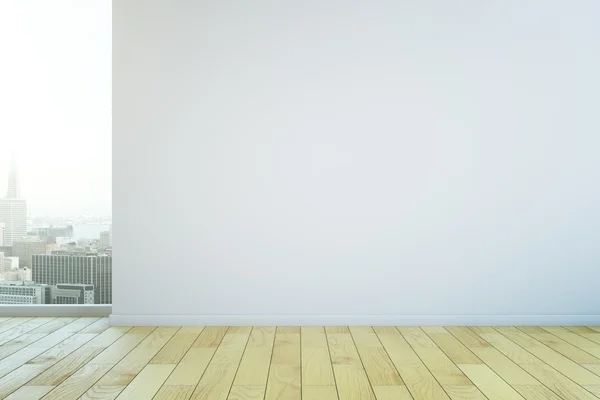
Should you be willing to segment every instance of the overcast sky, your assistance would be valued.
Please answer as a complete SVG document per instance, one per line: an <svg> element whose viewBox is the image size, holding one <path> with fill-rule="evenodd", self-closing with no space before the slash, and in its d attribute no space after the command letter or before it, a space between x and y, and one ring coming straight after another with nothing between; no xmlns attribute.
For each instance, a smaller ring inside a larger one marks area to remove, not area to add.
<svg viewBox="0 0 600 400"><path fill-rule="evenodd" d="M21 194L28 200L30 214L71 215L90 214L111 215L111 9L109 0L2 0L0 6L0 196L5 196L10 153L16 151L21 178Z"/></svg>

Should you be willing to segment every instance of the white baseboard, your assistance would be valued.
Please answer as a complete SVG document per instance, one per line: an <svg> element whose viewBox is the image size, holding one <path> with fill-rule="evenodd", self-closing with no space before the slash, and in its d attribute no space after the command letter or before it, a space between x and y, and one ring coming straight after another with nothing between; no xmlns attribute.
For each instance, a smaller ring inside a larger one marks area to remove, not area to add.
<svg viewBox="0 0 600 400"><path fill-rule="evenodd" d="M48 305L0 305L0 316L5 317L107 317L112 314L112 305Z"/></svg>
<svg viewBox="0 0 600 400"><path fill-rule="evenodd" d="M125 315L111 314L109 323L114 326L275 326L365 326L441 326L536 326L600 326L600 315L292 315L147 315Z"/></svg>

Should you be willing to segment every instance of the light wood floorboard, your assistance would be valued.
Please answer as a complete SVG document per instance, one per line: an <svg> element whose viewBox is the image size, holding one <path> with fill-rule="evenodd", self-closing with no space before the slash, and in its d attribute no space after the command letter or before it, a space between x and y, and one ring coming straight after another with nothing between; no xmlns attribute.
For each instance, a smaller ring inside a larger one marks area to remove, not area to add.
<svg viewBox="0 0 600 400"><path fill-rule="evenodd" d="M295 327L110 327L106 318L0 318L0 399L22 400L112 400L116 399L151 400L494 400L510 399L531 400L600 400L600 327L367 327L361 326Z"/></svg>

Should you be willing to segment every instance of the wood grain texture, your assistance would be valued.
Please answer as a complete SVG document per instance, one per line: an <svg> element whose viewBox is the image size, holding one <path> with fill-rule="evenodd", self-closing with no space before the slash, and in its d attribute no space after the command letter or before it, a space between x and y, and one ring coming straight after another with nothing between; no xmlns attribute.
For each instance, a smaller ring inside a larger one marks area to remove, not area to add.
<svg viewBox="0 0 600 400"><path fill-rule="evenodd" d="M479 364L483 363L476 355L445 329L442 333L440 330L433 331L424 329L425 332L431 339L450 359L453 363L460 364ZM444 329L441 326L440 329Z"/></svg>
<svg viewBox="0 0 600 400"><path fill-rule="evenodd" d="M452 400L484 400L488 398L475 386L473 385L445 385L443 387L446 392Z"/></svg>
<svg viewBox="0 0 600 400"><path fill-rule="evenodd" d="M152 364L177 364L183 357L199 336L204 327L182 327L169 341L156 355L150 362Z"/></svg>
<svg viewBox="0 0 600 400"><path fill-rule="evenodd" d="M265 386L238 386L234 385L231 389L227 400L263 400L265 395Z"/></svg>
<svg viewBox="0 0 600 400"><path fill-rule="evenodd" d="M34 330L50 322L56 318L33 318L28 320L23 323L4 331L0 333L0 345L10 341L24 334Z"/></svg>
<svg viewBox="0 0 600 400"><path fill-rule="evenodd" d="M335 386L302 386L302 400L338 400L337 390Z"/></svg>
<svg viewBox="0 0 600 400"><path fill-rule="evenodd" d="M44 366L34 365L23 365L0 379L0 400L18 389L34 378L46 369Z"/></svg>
<svg viewBox="0 0 600 400"><path fill-rule="evenodd" d="M350 334L348 333L328 333L327 338L331 356L331 360L333 365L339 364L344 365L353 365L357 367L362 367L362 363L358 351Z"/></svg>
<svg viewBox="0 0 600 400"><path fill-rule="evenodd" d="M167 327L159 327L151 333L135 348L113 367L98 383L99 386L106 387L123 387L129 384L135 377L150 361L171 338L179 328ZM110 392L115 391L111 389Z"/></svg>
<svg viewBox="0 0 600 400"><path fill-rule="evenodd" d="M423 330L418 327L406 327L398 329L425 365L431 372L437 381L442 385L453 385L460 386L471 385L471 382L450 358L427 336Z"/></svg>
<svg viewBox="0 0 600 400"><path fill-rule="evenodd" d="M484 338L508 358L519 366L539 382L561 398L569 400L581 399L590 400L594 398L589 392L568 378L501 334L497 333L490 334L486 333L480 335ZM524 396L534 397L547 392L542 389L531 389L531 386L539 386L537 385L515 385L515 389Z"/></svg>
<svg viewBox="0 0 600 400"><path fill-rule="evenodd" d="M274 327L255 327L252 330L244 353L240 363L234 383L235 386L266 386L273 348L276 331Z"/></svg>
<svg viewBox="0 0 600 400"><path fill-rule="evenodd" d="M478 388L488 399L493 400L523 399L523 397L512 387L503 380L486 365L480 364L463 364L458 366L474 383Z"/></svg>
<svg viewBox="0 0 600 400"><path fill-rule="evenodd" d="M375 395L364 370L353 365L349 364L334 364L333 367L339 398L341 400L376 400Z"/></svg>
<svg viewBox="0 0 600 400"><path fill-rule="evenodd" d="M592 394L585 389L546 364L521 364L522 367L539 381L561 397L568 400L591 400L595 398Z"/></svg>
<svg viewBox="0 0 600 400"><path fill-rule="evenodd" d="M193 348L217 348L220 344L222 340L229 328L221 326L219 327L207 327L201 332L196 340L192 345Z"/></svg>
<svg viewBox="0 0 600 400"><path fill-rule="evenodd" d="M591 354L595 353L600 355L600 347L588 347L587 351L583 350L576 346L550 333L534 333L530 334L531 337L550 348L568 358L574 362L580 364L600 364L600 359ZM586 340L588 339L582 338Z"/></svg>
<svg viewBox="0 0 600 400"><path fill-rule="evenodd" d="M373 387L377 400L412 400L413 398L408 390L407 386L377 386Z"/></svg>
<svg viewBox="0 0 600 400"><path fill-rule="evenodd" d="M302 347L302 381L304 385L311 386L324 386L335 385L329 352L327 348L322 348Z"/></svg>
<svg viewBox="0 0 600 400"><path fill-rule="evenodd" d="M322 327L313 327L305 328L303 327L301 333L301 353L302 375L302 384L306 386L335 386L335 383L331 361L330 353L324 328Z"/></svg>
<svg viewBox="0 0 600 400"><path fill-rule="evenodd" d="M87 364L81 368L57 386L44 397L45 400L59 400L73 398L73 399L78 398L82 395L103 375L111 368L111 365L103 364Z"/></svg>
<svg viewBox="0 0 600 400"><path fill-rule="evenodd" d="M375 327L377 333L379 338L413 398L416 400L435 399L450 399L441 386L398 330L382 329Z"/></svg>
<svg viewBox="0 0 600 400"><path fill-rule="evenodd" d="M54 365L97 335L98 334L78 334L81 330L94 322L97 318L92 319L68 319L66 324L54 326L55 331L50 333L42 334L43 338L32 343L28 346L17 351L0 362L0 372L3 376L0 380L0 399L18 389L25 384L31 385L31 381L47 371ZM73 360L67 360L67 367L71 370L60 371L56 369L48 374L54 374L55 378L59 377L59 383L86 363L77 366L72 363Z"/></svg>
<svg viewBox="0 0 600 400"><path fill-rule="evenodd" d="M128 400L134 400L151 399L160 389L164 382L176 366L172 364L148 364L130 384L118 395L117 399Z"/></svg>
<svg viewBox="0 0 600 400"><path fill-rule="evenodd" d="M226 400L229 394L231 388L250 335L250 331L244 327L232 327L223 337L204 373L201 377L191 398L195 400Z"/></svg>
<svg viewBox="0 0 600 400"><path fill-rule="evenodd" d="M70 376L82 368L98 354L102 351L102 348L88 348L82 347L49 368L37 377L28 383L28 385L35 386L55 386L60 384Z"/></svg>
<svg viewBox="0 0 600 400"><path fill-rule="evenodd" d="M15 327L17 327L29 321L34 320L34 318L30 317L16 317L5 321L1 324L0 325L0 335L4 332L8 331Z"/></svg>
<svg viewBox="0 0 600 400"><path fill-rule="evenodd" d="M361 358L366 373L372 386L400 386L405 384L395 368L385 349L382 347L358 347L359 354Z"/></svg>
<svg viewBox="0 0 600 400"><path fill-rule="evenodd" d="M93 385L81 398L81 400L114 400L125 388L125 386L113 386Z"/></svg>
<svg viewBox="0 0 600 400"><path fill-rule="evenodd" d="M200 380L212 358L216 350L212 348L191 348L188 351L167 380L166 385L183 385L181 386L191 385L195 386Z"/></svg>
<svg viewBox="0 0 600 400"><path fill-rule="evenodd" d="M186 400L190 398L195 388L195 385L168 385L164 384L160 389L153 398L153 400Z"/></svg>
<svg viewBox="0 0 600 400"><path fill-rule="evenodd" d="M0 360L1 360L21 349L27 347L32 344L72 322L76 320L76 318L55 318L54 320L30 331L1 345L0 346Z"/></svg>
<svg viewBox="0 0 600 400"><path fill-rule="evenodd" d="M472 400L524 399L529 400L598 400L600 396L600 327L487 327L371 327L367 326L335 327L109 327L107 318L0 318L0 399L112 400L116 399L201 400Z"/></svg>
<svg viewBox="0 0 600 400"><path fill-rule="evenodd" d="M301 358L301 333L284 333L290 331L278 329L275 337L271 362L268 377L265 395L265 400L301 400L301 381L302 377Z"/></svg>
<svg viewBox="0 0 600 400"><path fill-rule="evenodd" d="M299 365L285 364L273 364L270 369L268 378L268 382L265 395L265 400L301 400L301 369Z"/></svg>
<svg viewBox="0 0 600 400"><path fill-rule="evenodd" d="M52 386L24 386L6 398L6 400L25 400L23 399L32 400L38 400L42 398L50 391L55 387Z"/></svg>
<svg viewBox="0 0 600 400"><path fill-rule="evenodd" d="M135 327L129 331L90 361L91 364L115 364L117 363L149 335L156 327Z"/></svg>
<svg viewBox="0 0 600 400"><path fill-rule="evenodd" d="M211 365L204 373L191 398L195 400L226 400L230 391L235 375L238 366L226 365Z"/></svg>
<svg viewBox="0 0 600 400"><path fill-rule="evenodd" d="M574 333L564 328L560 327L543 327L547 332L551 333L558 338L579 348L600 359L600 344L590 340L586 338L581 335Z"/></svg>
<svg viewBox="0 0 600 400"><path fill-rule="evenodd" d="M579 385L600 385L600 376L596 375L570 359L540 342L526 333L522 332L515 328L507 327L499 327L497 330L515 343L529 352L549 366L555 369Z"/></svg>
<svg viewBox="0 0 600 400"><path fill-rule="evenodd" d="M560 400L561 398L551 390L545 386L539 385L514 385L513 388L522 395L525 399L530 400Z"/></svg>

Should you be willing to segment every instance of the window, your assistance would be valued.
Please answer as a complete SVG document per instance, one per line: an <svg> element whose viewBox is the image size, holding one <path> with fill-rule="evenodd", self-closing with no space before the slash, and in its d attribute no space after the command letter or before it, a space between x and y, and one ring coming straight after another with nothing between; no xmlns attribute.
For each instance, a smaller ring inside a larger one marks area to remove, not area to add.
<svg viewBox="0 0 600 400"><path fill-rule="evenodd" d="M2 40L2 61L0 65L0 211L0 305L27 304L111 304L112 265L111 160L111 2L107 0L0 1L0 36Z"/></svg>

